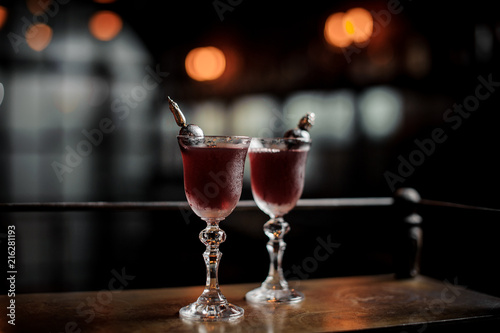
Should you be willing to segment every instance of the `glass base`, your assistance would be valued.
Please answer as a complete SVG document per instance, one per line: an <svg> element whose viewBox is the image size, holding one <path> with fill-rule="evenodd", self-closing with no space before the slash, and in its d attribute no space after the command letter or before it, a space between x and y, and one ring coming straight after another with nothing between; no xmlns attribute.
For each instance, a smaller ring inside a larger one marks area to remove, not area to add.
<svg viewBox="0 0 500 333"><path fill-rule="evenodd" d="M213 305L209 305L195 302L191 304L180 309L179 312L181 318L186 319L198 321L231 321L240 318L244 315L244 309L230 303L221 304Z"/></svg>
<svg viewBox="0 0 500 333"><path fill-rule="evenodd" d="M247 293L245 297L246 301L251 303L266 304L287 304L298 303L304 300L304 295L300 292L293 289L267 289L260 287Z"/></svg>

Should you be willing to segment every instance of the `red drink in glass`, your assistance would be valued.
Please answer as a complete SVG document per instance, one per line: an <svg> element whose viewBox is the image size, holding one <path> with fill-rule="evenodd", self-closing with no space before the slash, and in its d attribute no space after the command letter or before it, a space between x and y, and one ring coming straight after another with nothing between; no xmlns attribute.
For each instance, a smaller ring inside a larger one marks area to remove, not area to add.
<svg viewBox="0 0 500 333"><path fill-rule="evenodd" d="M247 148L232 147L186 146L181 148L184 171L184 184L186 196L191 207L196 214L205 218L225 216L229 215L237 204L241 195L245 156L247 152Z"/></svg>
<svg viewBox="0 0 500 333"><path fill-rule="evenodd" d="M282 217L293 209L302 194L304 183L307 156L311 143L310 139L302 138L253 138L249 150L249 156L251 172L251 184L254 200L260 209L272 218L263 225L264 232L269 238L267 246L270 256L270 264L268 276L259 288L249 291L245 296L246 300L251 303L269 304L290 303L297 303L304 300L304 295L300 292L289 287L282 269L282 259L286 244L283 239L285 234L289 232L290 226Z"/></svg>
<svg viewBox="0 0 500 333"><path fill-rule="evenodd" d="M208 136L178 135L178 141L182 155L184 174L184 187L187 199L192 209L208 226L199 233L199 239L206 247L203 257L206 265L206 283L203 293L198 297L197 301L181 308L179 314L181 318L199 321L226 321L233 320L243 317L244 309L228 302L220 290L218 279L218 272L219 262L222 254L219 250L220 244L226 240L226 233L219 227L219 223L227 217L235 207L241 195L245 162L246 157L251 138L242 136Z"/></svg>
<svg viewBox="0 0 500 333"><path fill-rule="evenodd" d="M284 215L292 209L302 194L304 182L305 170L307 154L307 150L281 150L270 148L258 148L249 150L249 155L251 170L251 183L253 196L258 206L271 217Z"/></svg>

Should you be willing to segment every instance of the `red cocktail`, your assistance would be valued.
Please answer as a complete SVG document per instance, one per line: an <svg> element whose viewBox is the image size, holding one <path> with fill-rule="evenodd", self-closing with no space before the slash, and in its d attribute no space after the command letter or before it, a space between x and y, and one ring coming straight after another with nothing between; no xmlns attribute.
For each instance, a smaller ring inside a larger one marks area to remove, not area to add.
<svg viewBox="0 0 500 333"><path fill-rule="evenodd" d="M218 283L218 265L222 254L219 250L219 246L226 238L225 232L219 228L219 223L231 213L240 198L242 187L245 160L251 139L247 137L217 137L207 136L203 137L178 135L178 141L182 154L184 170L184 186L187 199L194 212L207 223L207 227L200 232L199 239L207 246L203 256L206 264L207 274L205 289L197 301L180 309L179 313L182 318L194 320L208 321L233 320L242 317L244 313L243 309L228 302L221 292Z"/></svg>
<svg viewBox="0 0 500 333"><path fill-rule="evenodd" d="M265 212L272 217L277 216L281 216L289 212L295 205L302 193L303 189L307 154L307 150L301 150L295 149L287 150L283 150L268 148L258 148L249 150L249 157L251 165L251 182L254 199L260 208Z"/></svg>
<svg viewBox="0 0 500 333"><path fill-rule="evenodd" d="M290 230L289 224L282 217L295 206L303 191L307 154L310 148L311 140L296 138L292 139L282 138L254 138L249 149L249 155L251 171L251 182L254 199L260 209L272 218L264 226L264 232L269 238L267 245L271 260L268 276L260 287L251 291L246 294L246 300L253 303L296 303L301 301L305 298L302 293L288 287L288 284L284 277L281 263L286 244L283 240L284 235Z"/></svg>
<svg viewBox="0 0 500 333"><path fill-rule="evenodd" d="M248 148L242 147L225 147L222 145L217 147L203 146L181 146L184 171L184 182L185 192L189 203L194 212L199 216L208 217L217 217L229 215L236 205L241 195L243 174L245 159Z"/></svg>

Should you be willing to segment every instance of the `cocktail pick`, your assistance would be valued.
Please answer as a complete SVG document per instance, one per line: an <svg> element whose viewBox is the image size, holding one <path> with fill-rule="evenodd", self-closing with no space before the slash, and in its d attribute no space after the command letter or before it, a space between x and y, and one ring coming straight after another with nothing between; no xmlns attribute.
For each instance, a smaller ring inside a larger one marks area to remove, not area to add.
<svg viewBox="0 0 500 333"><path fill-rule="evenodd" d="M199 126L192 124L187 124L186 119L184 115L180 109L177 103L172 100L169 96L167 96L169 103L169 108L173 114L177 125L181 127L180 132L179 130L179 135L184 135L198 137L204 137L204 134L202 130Z"/></svg>
<svg viewBox="0 0 500 333"><path fill-rule="evenodd" d="M314 125L315 118L315 114L310 112L309 111L306 115L301 118L296 128L286 131L284 135L285 138L299 138L310 139L309 129Z"/></svg>

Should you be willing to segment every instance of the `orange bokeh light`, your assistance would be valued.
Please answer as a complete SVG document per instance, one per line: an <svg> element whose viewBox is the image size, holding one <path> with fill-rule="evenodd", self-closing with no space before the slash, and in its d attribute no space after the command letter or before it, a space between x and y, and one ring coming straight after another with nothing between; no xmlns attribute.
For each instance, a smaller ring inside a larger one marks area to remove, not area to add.
<svg viewBox="0 0 500 333"><path fill-rule="evenodd" d="M123 22L119 15L111 11L104 10L96 13L90 18L89 25L89 29L92 35L97 39L103 41L108 41L114 38L121 30L123 26Z"/></svg>
<svg viewBox="0 0 500 333"><path fill-rule="evenodd" d="M343 18L343 25L346 32L354 42L359 43L365 42L371 37L373 30L373 19L370 13L366 10L362 8L353 8L346 12Z"/></svg>
<svg viewBox="0 0 500 333"><path fill-rule="evenodd" d="M351 44L351 40L350 36L346 33L344 25L343 26L344 13L339 12L331 15L327 19L325 25L324 34L326 41L330 44L334 46L341 47L345 47Z"/></svg>
<svg viewBox="0 0 500 333"><path fill-rule="evenodd" d="M2 28L6 21L7 17L7 10L4 6L0 6L0 29Z"/></svg>
<svg viewBox="0 0 500 333"><path fill-rule="evenodd" d="M35 15L42 15L52 3L52 0L27 0L27 6L30 12Z"/></svg>
<svg viewBox="0 0 500 333"><path fill-rule="evenodd" d="M339 12L330 15L325 22L324 35L326 41L331 45L342 48L348 46L352 43L361 43L366 41L371 37L373 30L373 19L370 12L362 8L354 8L349 10L345 13Z"/></svg>
<svg viewBox="0 0 500 333"><path fill-rule="evenodd" d="M45 24L39 23L31 26L27 29L25 36L27 44L35 51L41 51L45 49L51 41L53 32L51 28Z"/></svg>
<svg viewBox="0 0 500 333"><path fill-rule="evenodd" d="M191 50L187 55L185 61L185 66L187 74L193 79L199 81L205 81L214 80L220 77L224 72L226 68L226 59L224 54L220 49L210 46L208 47L202 47Z"/></svg>

